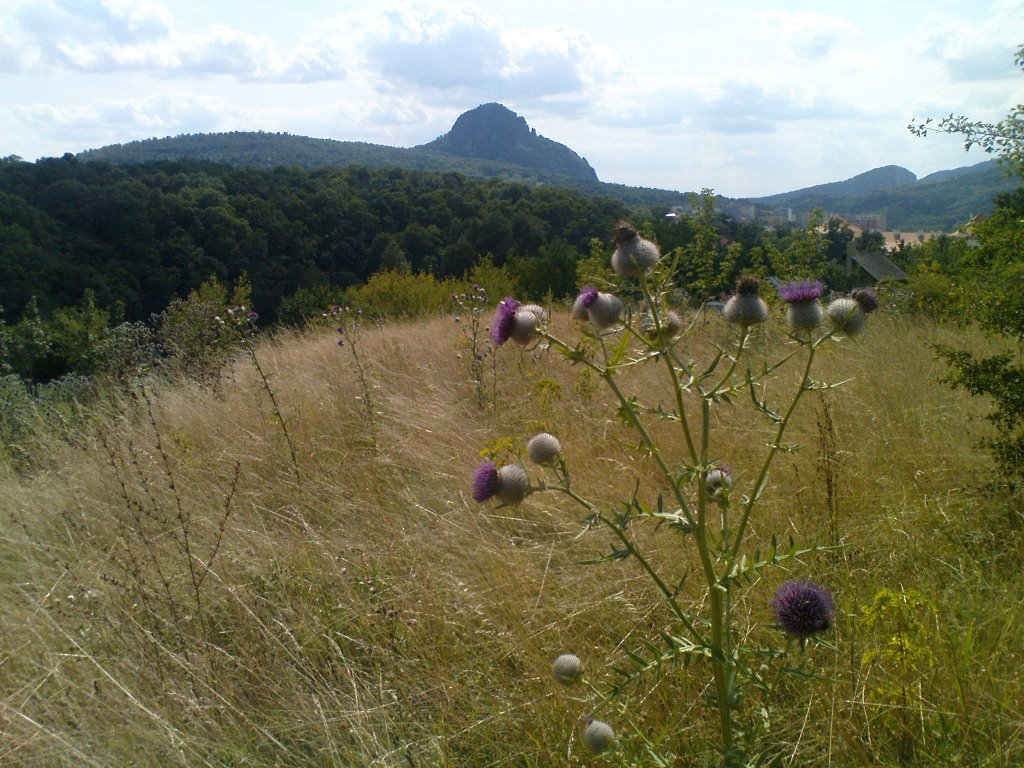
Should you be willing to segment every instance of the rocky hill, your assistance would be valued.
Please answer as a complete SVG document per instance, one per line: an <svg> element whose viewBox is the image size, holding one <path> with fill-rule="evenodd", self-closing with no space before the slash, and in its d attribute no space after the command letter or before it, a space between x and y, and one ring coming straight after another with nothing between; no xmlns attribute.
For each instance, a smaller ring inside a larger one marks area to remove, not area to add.
<svg viewBox="0 0 1024 768"><path fill-rule="evenodd" d="M563 176L597 182L599 177L586 160L564 145L538 135L535 129L531 129L524 118L498 103L488 103L460 115L448 133L418 148L447 155L497 161L537 169L544 169Z"/></svg>

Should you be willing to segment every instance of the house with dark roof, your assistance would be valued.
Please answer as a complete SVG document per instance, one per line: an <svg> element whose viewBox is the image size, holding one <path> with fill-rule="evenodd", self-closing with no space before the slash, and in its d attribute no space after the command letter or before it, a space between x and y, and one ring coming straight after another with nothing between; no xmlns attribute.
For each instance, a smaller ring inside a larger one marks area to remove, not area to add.
<svg viewBox="0 0 1024 768"><path fill-rule="evenodd" d="M882 280L906 281L908 277L904 271L887 257L883 251L860 251L854 243L850 241L847 245L845 264L847 275L852 275L854 284L860 286L872 285Z"/></svg>

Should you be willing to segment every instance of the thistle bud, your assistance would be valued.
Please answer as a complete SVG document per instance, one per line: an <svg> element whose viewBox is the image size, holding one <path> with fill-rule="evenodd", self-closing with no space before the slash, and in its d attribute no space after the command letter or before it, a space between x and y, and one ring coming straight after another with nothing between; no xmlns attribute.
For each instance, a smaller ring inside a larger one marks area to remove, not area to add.
<svg viewBox="0 0 1024 768"><path fill-rule="evenodd" d="M618 224L613 233L613 238L616 243L616 247L611 258L611 264L616 274L625 277L637 277L643 274L656 265L660 258L660 252L656 244L649 240L642 238L631 224L623 221Z"/></svg>
<svg viewBox="0 0 1024 768"><path fill-rule="evenodd" d="M826 314L834 331L840 333L844 333L849 336L857 335L863 329L867 319L866 315L858 303L852 298L843 297L833 300L826 309Z"/></svg>
<svg viewBox="0 0 1024 768"><path fill-rule="evenodd" d="M870 288L855 288L851 293L851 297L856 301L864 313L868 314L878 309L879 305L879 301L876 292Z"/></svg>
<svg viewBox="0 0 1024 768"><path fill-rule="evenodd" d="M584 321L589 319L588 308L598 299L598 290L590 285L582 287L575 301L571 310L571 316L575 319Z"/></svg>
<svg viewBox="0 0 1024 768"><path fill-rule="evenodd" d="M552 667L554 675L560 682L568 684L576 681L582 676L583 666L581 661L576 655L567 653L559 656L554 660Z"/></svg>
<svg viewBox="0 0 1024 768"><path fill-rule="evenodd" d="M527 308L529 305L526 307L521 307L517 309L514 315L509 334L509 338L521 345L527 344L537 335L540 318L536 313Z"/></svg>
<svg viewBox="0 0 1024 768"><path fill-rule="evenodd" d="M790 580L780 586L771 602L771 606L778 625L788 634L802 640L827 630L832 626L835 614L835 605L829 592L816 583L806 580Z"/></svg>
<svg viewBox="0 0 1024 768"><path fill-rule="evenodd" d="M723 315L729 323L736 324L744 327L764 323L768 317L768 306L759 295L760 281L752 276L743 276L738 280L735 294L729 298L723 308Z"/></svg>
<svg viewBox="0 0 1024 768"><path fill-rule="evenodd" d="M819 281L804 280L789 283L780 287L778 292L781 299L788 304L787 316L790 327L794 330L813 330L821 323L823 316L822 308L818 300L824 290L824 285Z"/></svg>
<svg viewBox="0 0 1024 768"><path fill-rule="evenodd" d="M617 323L624 308L622 301L616 295L599 292L594 301L588 308L588 315L593 325L599 330L607 328Z"/></svg>
<svg viewBox="0 0 1024 768"><path fill-rule="evenodd" d="M716 498L732 487L732 478L731 471L726 465L720 465L708 471L705 482L706 493L711 496Z"/></svg>
<svg viewBox="0 0 1024 768"><path fill-rule="evenodd" d="M525 471L521 466L511 464L500 467L497 471L497 485L494 496L505 505L517 505L523 501L526 495L527 487L527 476Z"/></svg>
<svg viewBox="0 0 1024 768"><path fill-rule="evenodd" d="M527 453L531 461L537 464L546 464L557 456L560 452L561 448L560 443L557 438L548 433L540 433L529 440L527 447Z"/></svg>
<svg viewBox="0 0 1024 768"><path fill-rule="evenodd" d="M606 723L592 718L588 718L583 735L583 740L588 749L595 754L600 754L607 750L613 743L615 739L615 735L613 729Z"/></svg>

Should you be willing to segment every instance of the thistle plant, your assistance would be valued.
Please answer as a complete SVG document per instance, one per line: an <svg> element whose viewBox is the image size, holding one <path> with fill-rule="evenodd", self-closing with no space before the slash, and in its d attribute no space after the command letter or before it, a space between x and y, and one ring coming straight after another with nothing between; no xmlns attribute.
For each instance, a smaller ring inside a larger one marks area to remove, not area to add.
<svg viewBox="0 0 1024 768"><path fill-rule="evenodd" d="M577 342L564 341L539 317L508 296L498 305L491 327L494 344L543 345L561 353L570 364L585 367L608 388L625 423L637 434L644 459L652 464L659 488L632 487L630 496L614 507L589 499L575 483L558 437L545 433L532 437L526 448L538 476L531 479L517 463L499 468L487 461L472 478L475 500L515 504L538 492L559 493L583 509L585 530L604 528L614 541L605 561L633 560L645 572L672 623L644 641L640 652L627 651L630 663L599 697L589 714L595 715L647 675L684 664L695 670L700 664L710 673L708 703L714 714L717 764L728 768L764 764L772 759L771 745L764 738L773 692L784 674L806 677L807 649L834 625L835 605L827 589L805 578L794 578L760 600L768 627L764 633L742 625L734 610L738 600L779 565L790 571L803 567L803 558L831 547L761 540L753 525L761 502L769 492L769 471L781 453L792 449L784 441L803 394L832 387L811 377L818 349L863 328L863 316L878 300L867 290L827 314L832 323L822 325L825 313L818 301L825 287L812 279L784 286L779 293L788 306L789 343L777 360L754 361L750 340L772 316L754 277L742 277L723 310L727 338L706 361L696 362L683 356L694 327L669 301L680 265L658 257L657 246L641 239L628 224L619 223L612 265L622 282L613 293L584 287L570 309L583 337ZM741 407L745 400L771 436L756 465L742 469L727 467L712 429L715 410ZM669 529L694 556L699 579L687 578L649 556L632 532L643 521ZM656 405L629 391L630 372L645 365L662 369L668 396ZM610 725L589 717L582 741L597 754L621 744ZM774 380L786 366L800 366L796 388L780 403L769 402L763 393L777 390ZM565 653L554 662L555 677L564 684L575 680L586 661ZM675 437L656 439L655 422L667 422Z"/></svg>
<svg viewBox="0 0 1024 768"><path fill-rule="evenodd" d="M330 317L339 321L337 332L339 336L337 344L351 355L361 394L358 398L362 406L362 412L369 430L372 442L376 443L376 416L373 390L359 350L359 344L361 329L362 309L358 308L353 312L348 308L336 305L331 308Z"/></svg>
<svg viewBox="0 0 1024 768"><path fill-rule="evenodd" d="M486 289L474 284L468 293L451 294L450 300L455 322L461 331L468 358L468 371L474 387L478 407L484 408L488 401L485 375L488 359L493 360L494 348L485 333L484 316L489 300Z"/></svg>

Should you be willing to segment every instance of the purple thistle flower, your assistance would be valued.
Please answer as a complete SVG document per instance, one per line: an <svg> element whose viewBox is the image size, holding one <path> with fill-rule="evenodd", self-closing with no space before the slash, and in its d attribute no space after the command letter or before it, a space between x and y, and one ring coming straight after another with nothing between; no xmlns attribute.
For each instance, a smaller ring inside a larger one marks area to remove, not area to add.
<svg viewBox="0 0 1024 768"><path fill-rule="evenodd" d="M802 640L827 630L831 627L835 614L835 605L829 592L814 582L807 580L790 580L780 586L771 602L771 607L780 628L788 634Z"/></svg>
<svg viewBox="0 0 1024 768"><path fill-rule="evenodd" d="M790 304L814 300L820 297L824 291L824 285L821 281L815 280L804 280L802 281L796 281L785 284L779 287L778 294L783 301Z"/></svg>
<svg viewBox="0 0 1024 768"><path fill-rule="evenodd" d="M592 306L597 299L599 294L597 288L587 285L582 288L579 292L577 299L583 307L588 308Z"/></svg>
<svg viewBox="0 0 1024 768"><path fill-rule="evenodd" d="M867 314L879 308L879 302L876 292L870 288L856 288L851 293L851 297L860 307L863 312Z"/></svg>
<svg viewBox="0 0 1024 768"><path fill-rule="evenodd" d="M572 317L578 320L585 321L589 319L588 309L597 301L599 293L595 287L587 285L580 290L575 300L570 313Z"/></svg>
<svg viewBox="0 0 1024 768"><path fill-rule="evenodd" d="M499 482L498 470L496 466L493 462L488 461L480 464L473 474L472 483L472 491L474 500L481 503L486 501L494 496L498 488Z"/></svg>
<svg viewBox="0 0 1024 768"><path fill-rule="evenodd" d="M491 325L491 337L495 344L500 346L507 342L513 332L515 325L516 312L520 303L511 297L505 297L496 308L494 318Z"/></svg>
<svg viewBox="0 0 1024 768"><path fill-rule="evenodd" d="M256 322L259 317L258 313L254 311L250 311L247 316L247 319L251 322Z"/></svg>

